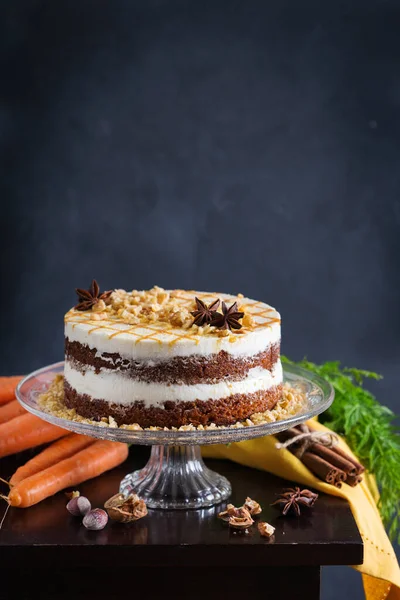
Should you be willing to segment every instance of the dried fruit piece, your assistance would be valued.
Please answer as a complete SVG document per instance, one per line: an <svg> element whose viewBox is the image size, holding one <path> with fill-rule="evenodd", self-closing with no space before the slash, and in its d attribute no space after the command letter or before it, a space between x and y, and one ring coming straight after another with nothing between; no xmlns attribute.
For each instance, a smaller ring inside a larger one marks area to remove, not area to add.
<svg viewBox="0 0 400 600"><path fill-rule="evenodd" d="M147 515L147 507L144 501L139 498L136 494L132 494L126 497L122 494L116 494L106 501L104 505L111 519L120 522L130 522L135 521Z"/></svg>
<svg viewBox="0 0 400 600"><path fill-rule="evenodd" d="M106 525L108 521L108 516L106 512L102 509L97 508L88 512L84 517L82 522L85 527L90 530L102 530Z"/></svg>
<svg viewBox="0 0 400 600"><path fill-rule="evenodd" d="M83 516L87 514L91 509L91 503L86 497L78 495L79 496L73 496L66 506L67 510L74 516Z"/></svg>
<svg viewBox="0 0 400 600"><path fill-rule="evenodd" d="M253 500L249 497L247 497L243 506L246 510L247 509L252 516L260 514L262 511L260 504L254 500Z"/></svg>
<svg viewBox="0 0 400 600"><path fill-rule="evenodd" d="M230 528L244 530L251 526L254 522L249 512L245 508L241 507L242 508L236 509L239 514L230 516L228 523Z"/></svg>
<svg viewBox="0 0 400 600"><path fill-rule="evenodd" d="M273 526L266 522L259 522L257 525L259 531L261 535L261 536L265 537L270 538L274 535L275 529Z"/></svg>

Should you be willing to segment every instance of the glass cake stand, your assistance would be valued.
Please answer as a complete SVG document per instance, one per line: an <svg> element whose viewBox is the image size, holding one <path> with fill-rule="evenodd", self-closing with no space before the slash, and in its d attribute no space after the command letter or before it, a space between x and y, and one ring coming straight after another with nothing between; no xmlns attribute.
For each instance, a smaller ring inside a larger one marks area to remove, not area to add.
<svg viewBox="0 0 400 600"><path fill-rule="evenodd" d="M307 405L305 409L293 416L274 422L239 428L218 428L199 431L165 430L135 430L107 427L65 419L44 411L38 404L38 397L47 390L55 375L63 373L64 363L60 362L35 371L23 379L19 384L16 391L16 397L25 409L44 420L71 431L93 437L128 443L129 444L152 445L150 459L144 468L126 475L120 485L120 491L125 494L135 492L146 501L148 507L155 509L196 509L215 505L227 499L231 493L231 485L226 478L206 467L202 459L200 446L207 444L225 444L273 434L295 426L326 410L333 401L334 393L330 384L313 373L291 365L284 365L284 381L301 388L307 398Z"/></svg>

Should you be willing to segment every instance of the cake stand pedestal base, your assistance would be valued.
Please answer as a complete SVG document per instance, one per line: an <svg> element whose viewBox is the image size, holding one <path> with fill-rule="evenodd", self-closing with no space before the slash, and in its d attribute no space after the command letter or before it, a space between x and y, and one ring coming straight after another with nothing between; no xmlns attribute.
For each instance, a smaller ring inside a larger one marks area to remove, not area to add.
<svg viewBox="0 0 400 600"><path fill-rule="evenodd" d="M211 506L225 501L231 495L231 486L228 480L224 477L206 467L202 459L200 445L184 445L180 446L154 445L148 462L144 468L127 475L122 481L120 487L120 492L125 494L136 493L144 500L149 508L158 509L197 509Z"/></svg>

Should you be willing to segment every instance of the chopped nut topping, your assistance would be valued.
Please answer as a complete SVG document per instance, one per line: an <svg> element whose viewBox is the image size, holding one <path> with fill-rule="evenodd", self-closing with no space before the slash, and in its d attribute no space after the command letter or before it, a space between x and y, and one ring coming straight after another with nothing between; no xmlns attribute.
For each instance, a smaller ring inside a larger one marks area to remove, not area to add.
<svg viewBox="0 0 400 600"><path fill-rule="evenodd" d="M126 322L130 324L137 324L141 321L140 320L136 314L136 310L140 307L132 307L132 310L123 309L122 311L119 311L119 316Z"/></svg>
<svg viewBox="0 0 400 600"><path fill-rule="evenodd" d="M105 312L97 313L98 312L93 312L90 316L91 319L94 320L103 320L107 318L107 316Z"/></svg>
<svg viewBox="0 0 400 600"><path fill-rule="evenodd" d="M122 320L130 325L165 324L164 327L181 328L200 335L210 335L218 337L230 336L227 329L232 329L229 341L236 341L238 337L251 331L257 326L247 304L240 306L240 310L236 312L237 302L232 305L229 310L226 306L226 315L215 311L220 303L218 298L207 307L201 297L196 299L193 291L193 301L190 305L190 297L187 291L179 290L167 291L157 286L149 290L141 291L134 290L130 292L120 289L100 294L97 282L93 282L89 290L77 290L80 301L70 312L89 312L88 317L93 320L116 319ZM201 317L198 313L207 309L213 317L218 317L217 321L210 326L210 319ZM237 299L242 299L244 294L238 294ZM205 301L210 302L211 294ZM196 329L197 324L204 329ZM243 317L239 323L239 315Z"/></svg>
<svg viewBox="0 0 400 600"><path fill-rule="evenodd" d="M92 312L99 313L103 312L106 308L106 305L103 299L99 299L92 307Z"/></svg>
<svg viewBox="0 0 400 600"><path fill-rule="evenodd" d="M275 528L268 523L266 522L259 522L257 525L259 531L261 535L261 536L265 537L270 538L274 535L275 529Z"/></svg>
<svg viewBox="0 0 400 600"><path fill-rule="evenodd" d="M217 331L217 335L220 337L227 337L231 335L231 333L229 329L221 329Z"/></svg>
<svg viewBox="0 0 400 600"><path fill-rule="evenodd" d="M158 303L162 305L163 304L168 301L169 297L169 293L164 290L163 290L157 293L157 299Z"/></svg>
<svg viewBox="0 0 400 600"><path fill-rule="evenodd" d="M186 325L190 326L192 320L189 311L183 308L180 308L173 312L172 313L170 317L170 323L175 326L182 327Z"/></svg>
<svg viewBox="0 0 400 600"><path fill-rule="evenodd" d="M262 511L260 504L254 500L253 500L249 497L247 497L243 506L246 510L247 509L252 516L260 514Z"/></svg>

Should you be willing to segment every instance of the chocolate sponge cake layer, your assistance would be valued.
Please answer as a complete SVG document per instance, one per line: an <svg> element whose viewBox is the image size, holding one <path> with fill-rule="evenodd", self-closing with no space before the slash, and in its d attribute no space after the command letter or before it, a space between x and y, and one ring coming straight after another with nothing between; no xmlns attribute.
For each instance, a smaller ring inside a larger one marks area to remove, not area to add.
<svg viewBox="0 0 400 600"><path fill-rule="evenodd" d="M211 423L218 425L229 425L247 418L254 413L270 410L275 406L282 394L282 386L278 385L267 390L246 394L237 394L224 398L215 399L211 398L207 401L197 400L189 402L165 402L163 406L154 406L146 407L144 402L136 401L127 406L112 404L104 400L91 398L88 394L79 394L65 381L64 385L65 395L65 403L68 408L75 408L80 415L88 419L97 420L110 416L114 418L119 425L136 423L143 427L157 426L162 427L179 427L183 425L207 425Z"/></svg>
<svg viewBox="0 0 400 600"><path fill-rule="evenodd" d="M193 355L185 357L175 357L168 361L153 363L127 360L116 353L105 353L99 354L97 350L81 343L65 338L65 355L67 360L73 362L75 368L84 372L86 366L94 367L96 373L100 373L102 369L117 370L134 379L152 383L180 383L190 385L202 383L214 383L228 378L233 381L238 381L246 377L250 369L258 367L272 371L280 356L280 344L276 343L271 345L264 351L249 357L243 358L233 356L224 351L206 357Z"/></svg>

